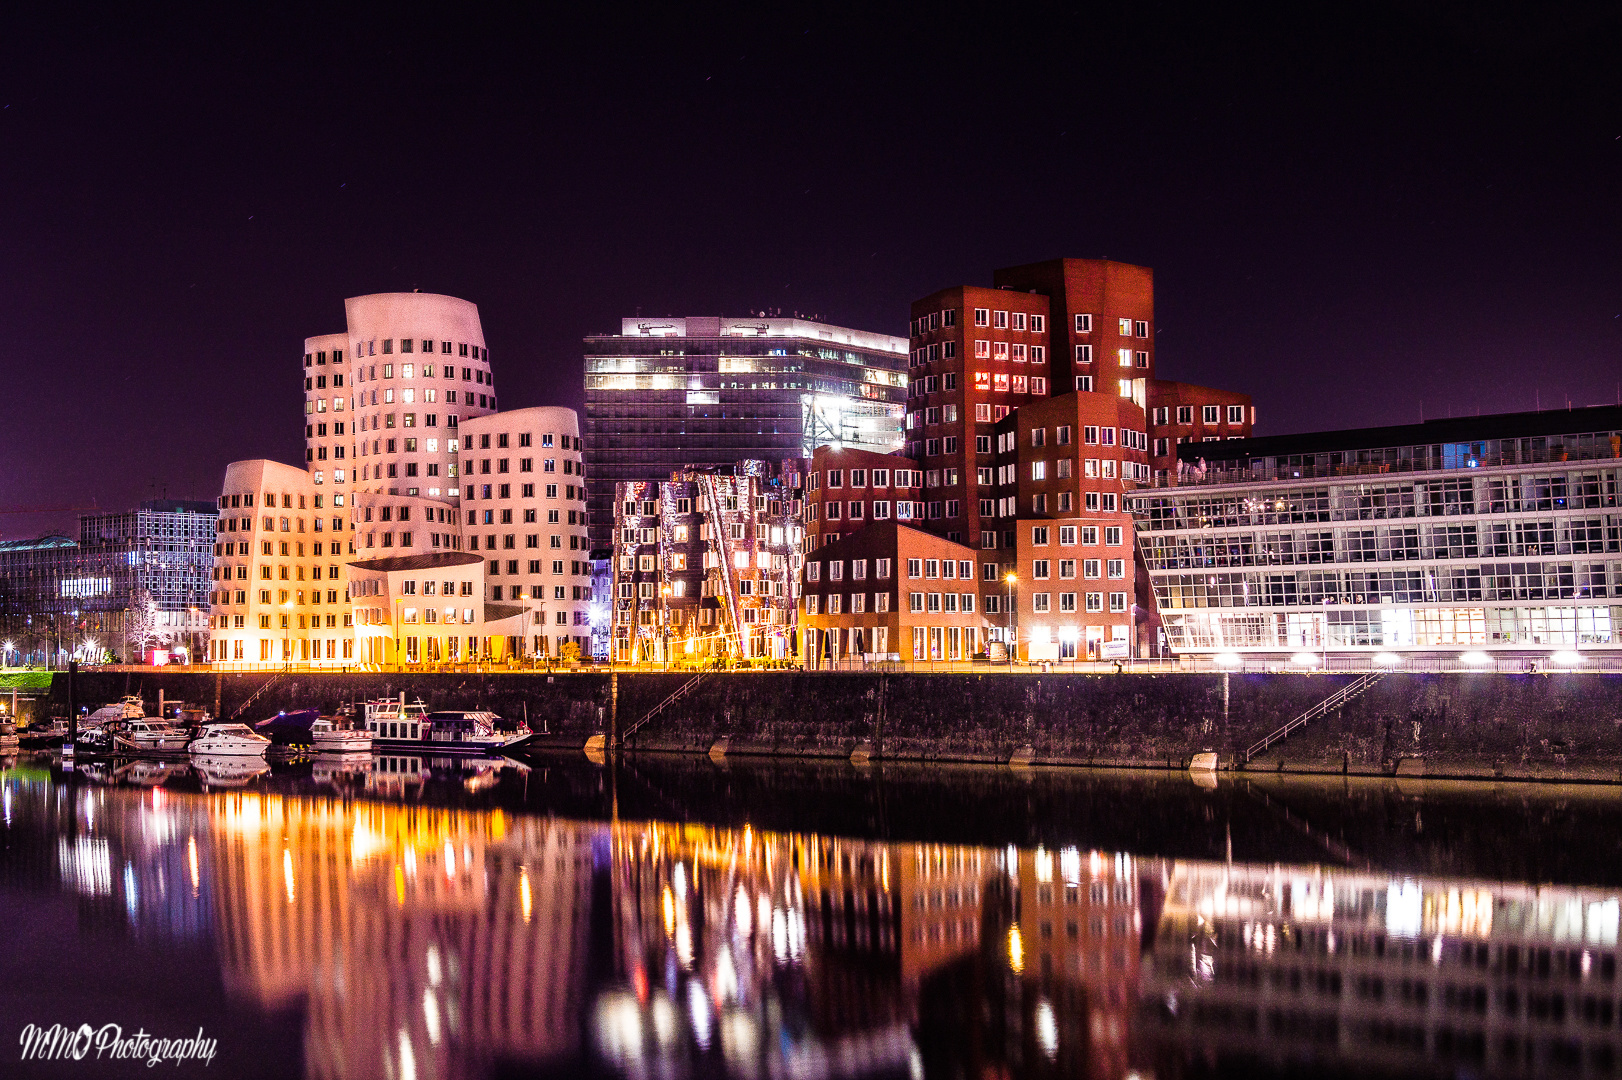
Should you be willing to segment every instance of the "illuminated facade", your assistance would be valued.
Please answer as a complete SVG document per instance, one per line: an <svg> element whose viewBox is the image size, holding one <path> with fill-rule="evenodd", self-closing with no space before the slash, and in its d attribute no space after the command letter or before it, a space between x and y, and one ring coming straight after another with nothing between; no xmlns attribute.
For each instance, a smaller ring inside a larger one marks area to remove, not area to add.
<svg viewBox="0 0 1622 1080"><path fill-rule="evenodd" d="M658 482L681 470L719 468L747 459L778 461L808 457L817 445L832 443L886 452L901 449L906 382L906 339L794 318L692 318L624 319L620 334L588 337L585 342L587 485L594 545L610 547L615 484L626 482Z"/></svg>
<svg viewBox="0 0 1622 1080"><path fill-rule="evenodd" d="M124 658L143 647L134 637L145 637L145 646L200 655L208 638L210 578L215 540L215 506L205 501L149 500L132 511L81 515L78 541L60 536L0 543L0 632L14 642L14 660L46 664L72 653L86 660L100 660L105 651Z"/></svg>
<svg viewBox="0 0 1622 1080"><path fill-rule="evenodd" d="M306 338L303 357L306 463L316 483L342 492L361 491L456 501L460 493L457 458L460 421L497 411L492 369L476 305L454 297L416 292L375 294L346 299L346 332Z"/></svg>
<svg viewBox="0 0 1622 1080"><path fill-rule="evenodd" d="M1191 655L1284 655L1325 650L1391 663L1410 651L1461 657L1468 663L1489 664L1495 651L1517 658L1580 663L1582 650L1614 651L1622 606L1622 514L1618 513L1619 460L1622 456L1622 407L1607 407L1444 420L1406 426L1184 445L1178 459L1183 479L1176 489L1139 491L1131 497L1142 551L1172 648Z"/></svg>
<svg viewBox="0 0 1622 1080"><path fill-rule="evenodd" d="M470 420L461 425L463 492L460 510L462 538L468 552L478 551L486 561L487 597L491 602L522 603L531 610L528 651L535 655L557 656L565 644L574 643L586 657L590 655L591 564L587 527L585 475L577 412L563 407L518 409Z"/></svg>
<svg viewBox="0 0 1622 1080"><path fill-rule="evenodd" d="M724 655L737 659L781 659L794 654L801 539L802 463L739 462L734 473L683 471L662 482L623 482L616 485L613 512L613 657L619 660L695 661Z"/></svg>

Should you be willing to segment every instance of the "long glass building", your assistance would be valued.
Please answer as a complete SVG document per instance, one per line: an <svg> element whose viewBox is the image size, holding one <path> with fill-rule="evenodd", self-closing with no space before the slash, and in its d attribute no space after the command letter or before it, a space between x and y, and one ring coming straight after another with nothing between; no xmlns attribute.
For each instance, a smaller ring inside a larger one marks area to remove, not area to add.
<svg viewBox="0 0 1622 1080"><path fill-rule="evenodd" d="M1387 664L1414 654L1442 655L1480 664L1496 659L1578 662L1616 652L1622 612L1622 516L1617 509L1622 463L1622 406L1437 420L1415 425L1184 444L1179 449L1179 486L1139 490L1129 498L1167 641L1180 654L1231 659L1247 654L1360 653Z"/></svg>
<svg viewBox="0 0 1622 1080"><path fill-rule="evenodd" d="M752 459L776 462L808 457L815 446L832 443L887 453L902 449L908 339L793 318L689 318L623 319L620 334L587 337L585 344L587 492L594 548L611 546L616 483L667 481L673 472L689 469L708 470Z"/></svg>

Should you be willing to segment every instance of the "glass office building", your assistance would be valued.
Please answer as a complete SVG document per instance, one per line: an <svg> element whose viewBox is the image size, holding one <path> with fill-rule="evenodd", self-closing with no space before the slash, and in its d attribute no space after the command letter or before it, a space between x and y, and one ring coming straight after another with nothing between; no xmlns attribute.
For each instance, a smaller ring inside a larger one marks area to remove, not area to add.
<svg viewBox="0 0 1622 1080"><path fill-rule="evenodd" d="M1442 420L1407 426L1183 444L1179 449L1180 487L1142 490L1129 497L1163 625L1172 649L1188 655L1352 652L1388 663L1405 653L1457 654L1479 662L1497 651L1533 658L1593 649L1599 656L1617 648L1622 609L1622 517L1617 508L1622 462L1622 407L1603 407Z"/></svg>
<svg viewBox="0 0 1622 1080"><path fill-rule="evenodd" d="M148 608L143 626L153 640L200 655L206 639L218 509L211 501L151 500L130 511L81 515L79 541L61 535L0 543L0 629L15 646L11 660L45 664L60 661L64 654L78 652L90 658L103 649L122 656L128 651L131 612L140 605Z"/></svg>
<svg viewBox="0 0 1622 1080"><path fill-rule="evenodd" d="M587 492L594 549L611 546L616 483L666 481L676 471L713 469L752 459L777 462L808 457L817 445L836 444L889 453L902 448L907 379L907 339L790 317L623 319L621 333L585 339Z"/></svg>

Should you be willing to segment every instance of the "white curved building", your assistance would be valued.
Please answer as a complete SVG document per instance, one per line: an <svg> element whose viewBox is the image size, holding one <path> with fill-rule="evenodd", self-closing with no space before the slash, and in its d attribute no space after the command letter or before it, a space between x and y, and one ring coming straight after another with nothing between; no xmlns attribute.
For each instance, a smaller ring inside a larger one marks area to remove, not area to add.
<svg viewBox="0 0 1622 1080"><path fill-rule="evenodd" d="M462 421L495 412L497 404L489 358L476 305L452 296L414 292L374 294L346 299L347 332L306 338L304 360L307 465L316 484L342 490L456 501L462 492L457 472L458 430Z"/></svg>
<svg viewBox="0 0 1622 1080"><path fill-rule="evenodd" d="M577 412L563 407L533 407L480 417L461 424L461 543L469 554L476 551L486 560L485 599L492 603L518 603L527 608L525 652L554 656L571 641L589 656L591 578L584 465Z"/></svg>

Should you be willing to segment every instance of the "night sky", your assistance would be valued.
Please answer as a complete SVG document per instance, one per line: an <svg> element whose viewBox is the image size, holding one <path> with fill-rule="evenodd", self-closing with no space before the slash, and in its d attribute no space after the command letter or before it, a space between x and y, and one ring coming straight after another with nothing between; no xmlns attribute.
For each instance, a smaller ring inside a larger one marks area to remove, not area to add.
<svg viewBox="0 0 1622 1080"><path fill-rule="evenodd" d="M0 515L0 538L71 527L76 508L123 508L152 495L213 498L228 461L302 458L301 339L342 329L345 296L420 287L478 303L504 407L581 403L581 336L616 330L621 316L797 310L855 327L905 334L909 300L953 283L989 284L992 268L1063 255L1111 257L1156 269L1159 374L1253 393L1263 434L1615 400L1622 371L1621 15L1617 7L1458 5L1216 6L1192 13L1156 3L1065 9L1035 5L717 9L534 6L526 16L393 6L367 18L232 8L174 16L17 4L0 13L0 365L10 389L0 460L0 509L71 508Z"/></svg>

